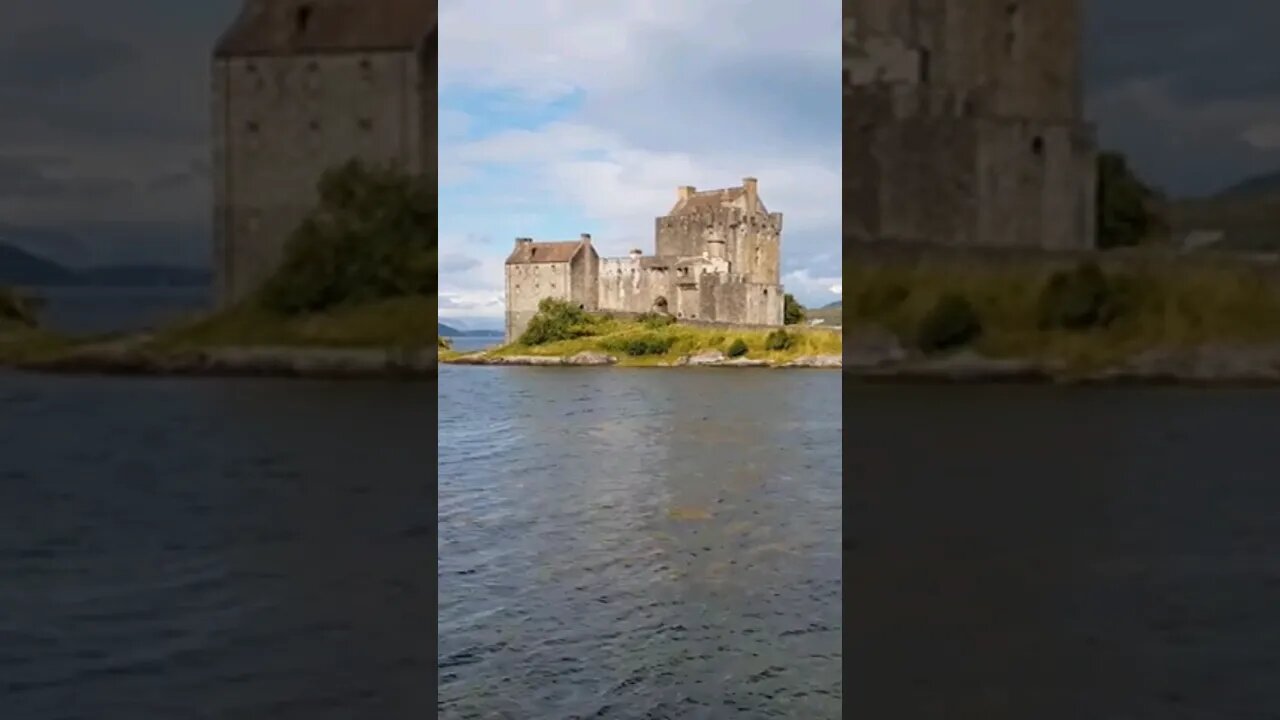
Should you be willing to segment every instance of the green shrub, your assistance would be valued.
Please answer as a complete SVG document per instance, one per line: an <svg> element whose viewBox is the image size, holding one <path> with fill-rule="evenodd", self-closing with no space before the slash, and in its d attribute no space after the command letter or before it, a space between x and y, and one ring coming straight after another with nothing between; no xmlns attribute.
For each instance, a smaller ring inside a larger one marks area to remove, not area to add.
<svg viewBox="0 0 1280 720"><path fill-rule="evenodd" d="M1054 272L1041 291L1038 304L1040 329L1085 330L1107 326L1123 313L1128 300L1125 283L1112 281L1095 262L1087 262L1072 270Z"/></svg>
<svg viewBox="0 0 1280 720"><path fill-rule="evenodd" d="M637 320L648 329L657 330L668 326L675 323L675 319L672 315L651 312L641 314Z"/></svg>
<svg viewBox="0 0 1280 720"><path fill-rule="evenodd" d="M784 296L784 324L790 325L802 323L806 317L805 308L796 300L792 294L786 293Z"/></svg>
<svg viewBox="0 0 1280 720"><path fill-rule="evenodd" d="M942 352L969 344L981 335L982 329L980 318L971 303L962 295L950 293L942 296L929 312L921 319L917 331L917 343L919 348L926 353Z"/></svg>
<svg viewBox="0 0 1280 720"><path fill-rule="evenodd" d="M766 338L765 344L767 349L773 351L781 351L790 348L795 339L784 330L779 329L770 332Z"/></svg>
<svg viewBox="0 0 1280 720"><path fill-rule="evenodd" d="M376 167L353 161L325 172L318 184L318 203L289 238L281 267L264 285L259 296L264 307L289 316L313 313L344 304L357 304L414 295L431 296L437 292L436 260L437 256L435 189L423 178L406 174L393 167Z"/></svg>
<svg viewBox="0 0 1280 720"><path fill-rule="evenodd" d="M37 324L37 309L34 303L17 292L8 288L0 287L0 324L10 323L34 328Z"/></svg>
<svg viewBox="0 0 1280 720"><path fill-rule="evenodd" d="M624 353L630 356L635 357L664 354L669 351L676 338L650 333L646 334L613 339L604 343L605 349L614 352Z"/></svg>
<svg viewBox="0 0 1280 720"><path fill-rule="evenodd" d="M590 336L596 334L597 320L576 304L553 298L544 298L539 303L538 311L529 323L519 339L520 344L532 346Z"/></svg>
<svg viewBox="0 0 1280 720"><path fill-rule="evenodd" d="M741 357L748 352L748 348L745 342L742 338L735 338L726 351L726 355L731 358Z"/></svg>

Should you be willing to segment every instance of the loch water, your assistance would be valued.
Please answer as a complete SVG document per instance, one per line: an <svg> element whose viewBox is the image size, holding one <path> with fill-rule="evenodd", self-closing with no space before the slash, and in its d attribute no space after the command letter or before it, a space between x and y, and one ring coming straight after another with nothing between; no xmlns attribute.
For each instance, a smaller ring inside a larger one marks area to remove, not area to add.
<svg viewBox="0 0 1280 720"><path fill-rule="evenodd" d="M439 378L439 712L441 718L838 718L842 699L840 381L838 372L711 369L444 367Z"/></svg>

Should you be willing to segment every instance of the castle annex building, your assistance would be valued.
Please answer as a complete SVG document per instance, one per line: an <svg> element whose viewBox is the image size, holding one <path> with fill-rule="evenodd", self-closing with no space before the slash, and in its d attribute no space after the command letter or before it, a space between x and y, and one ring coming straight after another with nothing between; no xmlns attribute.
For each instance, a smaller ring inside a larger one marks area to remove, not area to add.
<svg viewBox="0 0 1280 720"><path fill-rule="evenodd" d="M845 233L854 240L884 242L901 241L964 245L1031 246L1047 249L1091 248L1095 243L1095 144L1093 128L1083 121L1081 72L1082 12L1079 0L845 0L845 74L844 191Z"/></svg>
<svg viewBox="0 0 1280 720"><path fill-rule="evenodd" d="M667 215L655 219L655 256L634 249L627 258L600 258L588 234L568 242L536 242L529 238L516 238L514 249L506 261L506 337L509 342L520 337L543 297L573 301L588 310L632 313L663 312L684 319L740 324L783 325L783 289L780 283L781 213L769 213L759 196L756 178L746 178L741 187L698 192L694 187L679 187L676 204Z"/></svg>
<svg viewBox="0 0 1280 720"><path fill-rule="evenodd" d="M419 0L246 0L240 13L215 47L212 72L213 225L216 287L220 305L236 302L255 289L280 263L287 238L317 201L316 184L325 170L356 158L377 164L396 163L413 174L436 174L436 3Z"/></svg>

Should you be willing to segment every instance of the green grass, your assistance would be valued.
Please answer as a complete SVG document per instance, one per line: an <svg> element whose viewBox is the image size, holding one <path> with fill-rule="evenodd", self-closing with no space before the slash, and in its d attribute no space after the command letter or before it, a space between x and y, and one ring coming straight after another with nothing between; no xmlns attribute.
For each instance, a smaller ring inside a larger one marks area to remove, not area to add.
<svg viewBox="0 0 1280 720"><path fill-rule="evenodd" d="M983 329L972 348L991 357L1055 360L1069 367L1090 368L1103 366L1147 349L1184 347L1220 343L1250 344L1280 341L1280 273L1221 259L1192 261L1153 256L1143 261L1103 262L1108 277L1123 285L1127 296L1125 311L1107 326L1080 331L1041 329L1040 296L1055 268L1045 262L1021 261L923 260L915 263L881 264L874 268L847 262L844 277L844 323L848 333L871 327L888 330L908 342L915 337L922 320L945 294L958 294L974 305Z"/></svg>
<svg viewBox="0 0 1280 720"><path fill-rule="evenodd" d="M15 365L53 359L78 345L74 341L39 329L0 320L0 366Z"/></svg>
<svg viewBox="0 0 1280 720"><path fill-rule="evenodd" d="M765 345L769 330L744 330L738 331L677 324L656 328L638 322L613 318L599 318L590 336L530 346L517 342L494 349L487 354L502 356L518 355L564 357L586 351L607 353L619 357L619 366L655 366L669 363L681 357L712 349L726 351L735 339L742 339L748 347L747 358L779 363L805 356L842 354L842 337L836 332L787 327L787 332L794 336L791 346L784 350L768 350ZM670 344L666 351L659 354L632 356L618 350L630 341L641 338ZM457 353L441 353L441 359L447 361Z"/></svg>
<svg viewBox="0 0 1280 720"><path fill-rule="evenodd" d="M435 297L414 296L341 307L309 315L291 316L268 310L251 302L207 317L173 325L160 331L145 344L151 349L195 349L233 346L237 347L270 346L342 348L429 348L430 337L435 334L439 343Z"/></svg>

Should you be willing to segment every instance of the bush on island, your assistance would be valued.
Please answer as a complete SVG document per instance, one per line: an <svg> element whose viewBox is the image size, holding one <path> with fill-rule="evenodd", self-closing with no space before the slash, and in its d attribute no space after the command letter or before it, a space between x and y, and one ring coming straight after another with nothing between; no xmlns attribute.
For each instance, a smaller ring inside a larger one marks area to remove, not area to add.
<svg viewBox="0 0 1280 720"><path fill-rule="evenodd" d="M673 316L666 314L650 312L641 314L638 318L638 321L647 328L655 330L674 324L676 320Z"/></svg>
<svg viewBox="0 0 1280 720"><path fill-rule="evenodd" d="M417 295L433 296L437 289L437 250L435 190L427 179L402 172L396 167L371 166L355 160L325 172L318 184L319 205L308 214L289 239L281 268L262 287L261 300L267 308L288 315L314 313L345 304L357 304Z"/></svg>
<svg viewBox="0 0 1280 720"><path fill-rule="evenodd" d="M786 293L784 296L784 324L790 325L799 324L805 320L806 314L804 306L798 302L792 294Z"/></svg>
<svg viewBox="0 0 1280 720"><path fill-rule="evenodd" d="M954 293L949 293L942 296L928 313L922 317L917 330L917 346L926 353L942 352L967 345L981 335L982 325L976 310L964 296Z"/></svg>
<svg viewBox="0 0 1280 720"><path fill-rule="evenodd" d="M793 337L784 330L780 329L770 332L766 338L765 344L767 349L771 351L781 351L790 348L794 342Z"/></svg>
<svg viewBox="0 0 1280 720"><path fill-rule="evenodd" d="M1126 297L1124 284L1108 277L1096 262L1086 262L1069 271L1058 271L1051 276L1042 290L1039 299L1039 324L1041 329L1085 330L1108 326L1125 311Z"/></svg>
<svg viewBox="0 0 1280 720"><path fill-rule="evenodd" d="M617 338L606 341L603 345L606 350L613 352L620 352L632 357L662 355L669 351L674 342L675 338L651 333L646 334Z"/></svg>
<svg viewBox="0 0 1280 720"><path fill-rule="evenodd" d="M0 286L0 324L9 324L27 327L35 327L37 323L36 307L31 301L14 290Z"/></svg>
<svg viewBox="0 0 1280 720"><path fill-rule="evenodd" d="M560 299L544 298L539 303L538 311L529 323L519 339L519 343L528 346L533 346L595 335L598 321L578 305Z"/></svg>

